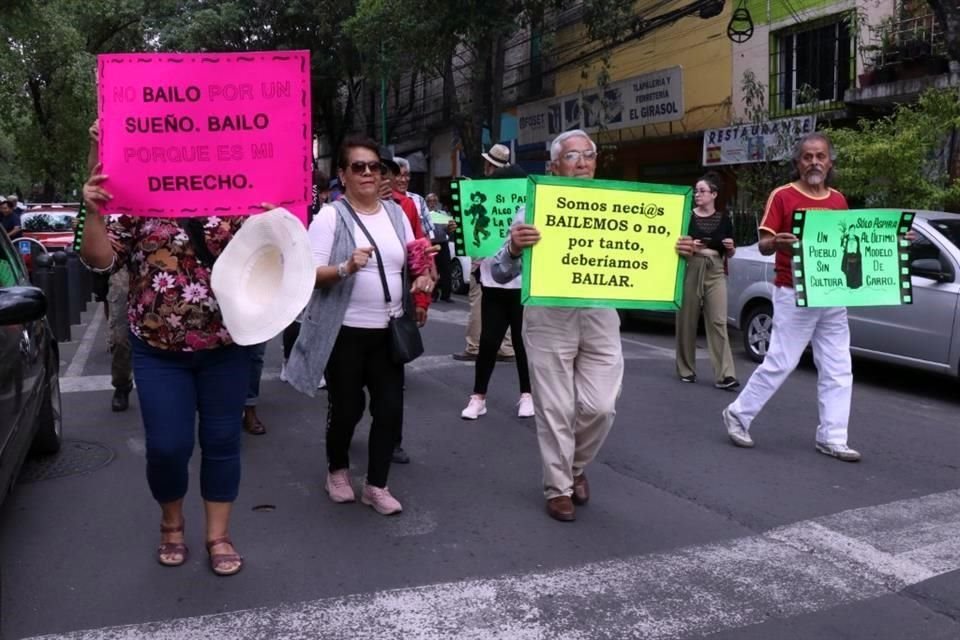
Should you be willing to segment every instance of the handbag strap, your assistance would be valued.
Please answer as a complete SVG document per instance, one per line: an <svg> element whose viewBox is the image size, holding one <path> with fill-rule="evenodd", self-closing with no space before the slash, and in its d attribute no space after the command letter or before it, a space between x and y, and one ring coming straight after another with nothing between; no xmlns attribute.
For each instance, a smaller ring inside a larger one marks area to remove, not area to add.
<svg viewBox="0 0 960 640"><path fill-rule="evenodd" d="M342 202L373 248L377 258L377 264L386 303L389 306L391 299L384 269L382 256L377 244L351 205L345 198L341 198L339 202Z"/></svg>

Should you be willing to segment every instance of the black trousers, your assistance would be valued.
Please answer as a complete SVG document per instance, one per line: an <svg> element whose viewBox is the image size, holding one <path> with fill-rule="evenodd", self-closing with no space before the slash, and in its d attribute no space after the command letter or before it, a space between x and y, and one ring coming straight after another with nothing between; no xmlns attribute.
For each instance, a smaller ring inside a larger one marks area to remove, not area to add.
<svg viewBox="0 0 960 640"><path fill-rule="evenodd" d="M293 347L299 335L301 324L300 322L295 321L285 328L282 334L283 358L285 360L289 359Z"/></svg>
<svg viewBox="0 0 960 640"><path fill-rule="evenodd" d="M391 360L389 348L389 337L387 329L364 329L343 326L340 330L325 371L329 404L327 419L326 448L329 472L349 467L349 449L355 429L363 415L366 402L364 388L369 392L372 421L368 441L367 483L377 487L386 487L394 444L403 421L403 368Z"/></svg>
<svg viewBox="0 0 960 640"><path fill-rule="evenodd" d="M475 371L474 394L485 394L496 362L497 353L509 327L511 332L521 393L530 393L531 389L527 358L522 337L522 328L523 310L520 290L485 286L481 285L482 289L481 306L481 333Z"/></svg>
<svg viewBox="0 0 960 640"><path fill-rule="evenodd" d="M437 288L439 298L445 300L449 299L451 295L451 277L452 267L451 262L452 258L449 249L449 244L447 241L439 242L441 248L436 257L436 263L438 275Z"/></svg>

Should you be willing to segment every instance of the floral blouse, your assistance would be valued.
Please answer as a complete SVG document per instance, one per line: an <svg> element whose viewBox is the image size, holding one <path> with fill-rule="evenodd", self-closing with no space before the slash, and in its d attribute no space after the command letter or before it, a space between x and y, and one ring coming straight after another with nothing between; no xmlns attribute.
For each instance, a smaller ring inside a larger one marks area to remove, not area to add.
<svg viewBox="0 0 960 640"><path fill-rule="evenodd" d="M233 342L223 322L219 307L210 286L210 268L198 260L187 233L176 218L154 218L117 215L108 220L108 234L117 257L116 268L128 268L130 276L128 314L131 332L152 347L169 351L192 352L229 345ZM205 219L203 231L207 246L213 256L218 256L242 224L243 217L210 217Z"/></svg>

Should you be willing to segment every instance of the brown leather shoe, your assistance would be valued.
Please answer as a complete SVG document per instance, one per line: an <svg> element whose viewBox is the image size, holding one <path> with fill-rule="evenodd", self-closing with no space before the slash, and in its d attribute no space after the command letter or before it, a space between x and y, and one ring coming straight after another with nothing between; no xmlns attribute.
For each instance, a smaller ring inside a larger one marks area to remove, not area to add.
<svg viewBox="0 0 960 640"><path fill-rule="evenodd" d="M265 425L261 422L256 414L256 410L251 407L247 407L244 412L243 419L243 427L246 432L252 435L264 435L266 431Z"/></svg>
<svg viewBox="0 0 960 640"><path fill-rule="evenodd" d="M575 505L584 505L589 501L590 495L589 484L584 472L579 475L574 477L573 491L572 500Z"/></svg>
<svg viewBox="0 0 960 640"><path fill-rule="evenodd" d="M570 497L566 496L561 496L548 499L546 505L547 511L550 516L556 520L566 522L575 521L575 510L574 505Z"/></svg>

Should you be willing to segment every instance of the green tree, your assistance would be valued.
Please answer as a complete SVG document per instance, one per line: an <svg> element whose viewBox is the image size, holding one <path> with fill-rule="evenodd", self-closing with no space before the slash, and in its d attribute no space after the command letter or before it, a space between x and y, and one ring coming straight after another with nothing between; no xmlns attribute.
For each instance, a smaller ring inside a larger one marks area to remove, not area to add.
<svg viewBox="0 0 960 640"><path fill-rule="evenodd" d="M149 18L166 3L141 0L52 0L48 2L15 2L3 8L3 40L0 46L0 85L6 88L0 109L0 181L39 198L67 197L82 183L87 143L86 131L95 114L94 85L95 55L101 52L143 50L149 41Z"/></svg>
<svg viewBox="0 0 960 640"><path fill-rule="evenodd" d="M855 129L826 129L835 145L839 158L837 166L837 187L857 205L873 207L897 207L927 209L956 209L960 203L960 180L950 180L947 162L950 133L960 125L960 102L955 90L931 90L923 94L915 104L898 106L892 115L875 120L860 120Z"/></svg>

